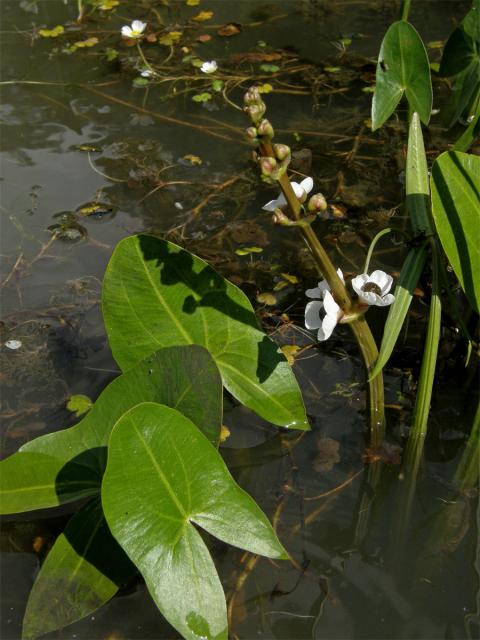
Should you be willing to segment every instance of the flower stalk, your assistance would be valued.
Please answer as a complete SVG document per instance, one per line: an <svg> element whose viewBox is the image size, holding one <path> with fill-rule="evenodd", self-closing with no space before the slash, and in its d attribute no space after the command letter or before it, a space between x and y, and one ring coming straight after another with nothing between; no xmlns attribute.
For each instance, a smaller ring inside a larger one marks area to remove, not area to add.
<svg viewBox="0 0 480 640"><path fill-rule="evenodd" d="M335 268L320 241L310 225L311 220L306 220L301 202L295 192L298 185L290 183L285 166L283 171L279 172L275 165L277 146L272 144L273 130L270 124L263 118L266 108L257 89L253 86L245 96L245 111L250 116L254 128L256 128L257 136L253 136L251 128L249 138L256 143L263 175L268 179L268 175L278 183L293 219L291 225L287 224L289 219L279 209L275 210L274 219L282 216L287 219L279 221L283 226L296 226L302 235L321 273L328 284L334 300L340 308L354 335L362 355L367 375L372 371L378 357L378 350L372 334L364 315L356 313L356 306L353 302L342 279ZM377 446L383 441L385 428L383 376L380 374L369 382L370 438L372 446ZM268 135L261 136L262 129L268 129ZM288 160L289 154L282 153Z"/></svg>

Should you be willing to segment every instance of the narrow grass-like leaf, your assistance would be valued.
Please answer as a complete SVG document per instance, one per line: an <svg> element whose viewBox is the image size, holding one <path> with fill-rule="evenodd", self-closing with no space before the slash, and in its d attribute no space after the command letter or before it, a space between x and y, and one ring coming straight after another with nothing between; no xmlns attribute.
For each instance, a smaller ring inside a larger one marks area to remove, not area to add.
<svg viewBox="0 0 480 640"><path fill-rule="evenodd" d="M106 447L111 429L120 416L130 408L143 401L157 401L177 409L193 420L213 444L218 445L222 414L222 385L219 372L210 354L200 346L189 345L162 349L144 359L129 371L115 379L102 393L86 416L74 427L42 436L24 445L19 451L0 463L0 513L13 513L51 507L99 493L106 460Z"/></svg>
<svg viewBox="0 0 480 640"><path fill-rule="evenodd" d="M404 529L406 528L410 515L412 502L415 491L418 469L422 458L424 441L427 433L428 420L437 359L441 325L441 310L439 262L440 258L438 249L434 246L433 253L433 274L432 293L425 345L423 354L412 425L404 457L404 466L406 478L402 503L401 514Z"/></svg>
<svg viewBox="0 0 480 640"><path fill-rule="evenodd" d="M98 609L114 596L120 586L136 573L136 568L111 534L104 517L99 497L91 501L73 516L63 533L58 537L48 554L37 576L28 600L23 626L22 638L36 638L46 633L60 629L84 617Z"/></svg>
<svg viewBox="0 0 480 640"><path fill-rule="evenodd" d="M465 293L474 309L480 311L480 188L480 158L469 154L453 151L441 154L434 163L431 177L432 199L432 212L437 232L446 255Z"/></svg>
<svg viewBox="0 0 480 640"><path fill-rule="evenodd" d="M478 482L480 477L480 403L478 403L471 432L469 437L463 454L455 474L453 481L454 486L460 491L465 492L473 489L478 486Z"/></svg>
<svg viewBox="0 0 480 640"><path fill-rule="evenodd" d="M102 486L102 501L105 514L112 533L139 569L155 602L168 621L188 640L208 639L223 640L227 638L227 620L224 594L214 565L206 546L197 530L198 526L226 542L268 557L285 558L286 554L268 520L253 500L235 483L219 453L192 422L176 410L155 403L143 403L127 412L116 424L111 434L108 451L108 462Z"/></svg>
<svg viewBox="0 0 480 640"><path fill-rule="evenodd" d="M412 116L409 131L406 168L406 207L409 214L413 232L416 235L420 234L431 235L433 231L431 223L430 202L430 191L428 170L422 132L422 127L418 113L414 112Z"/></svg>
<svg viewBox="0 0 480 640"><path fill-rule="evenodd" d="M411 249L403 265L397 285L394 292L395 300L390 308L385 325L378 360L370 375L370 380L376 377L381 371L391 356L410 306L414 291L424 267L427 255L427 250L425 246L419 246Z"/></svg>
<svg viewBox="0 0 480 640"><path fill-rule="evenodd" d="M299 385L282 352L259 328L252 306L244 293L217 273L205 262L177 245L149 235L140 235L123 239L114 251L106 272L103 287L103 309L105 324L113 354L122 369L126 372L140 360L160 347L184 344L200 344L210 351L221 373L224 385L238 400L274 424L299 429L309 429Z"/></svg>
<svg viewBox="0 0 480 640"><path fill-rule="evenodd" d="M428 124L432 106L432 89L428 56L423 43L419 35L412 25L402 20L392 24L387 31L381 45L376 72L376 85L372 105L372 130L378 129L392 114L405 93L411 109L418 112L423 123Z"/></svg>

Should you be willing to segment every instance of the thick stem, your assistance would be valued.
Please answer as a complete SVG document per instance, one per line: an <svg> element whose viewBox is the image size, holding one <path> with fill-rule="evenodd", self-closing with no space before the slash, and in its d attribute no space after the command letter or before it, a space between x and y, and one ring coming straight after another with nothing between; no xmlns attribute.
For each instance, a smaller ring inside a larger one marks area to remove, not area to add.
<svg viewBox="0 0 480 640"><path fill-rule="evenodd" d="M315 260L320 271L329 284L335 300L344 313L348 314L352 308L352 301L345 286L317 236L310 226L298 227L304 238ZM371 446L378 446L383 441L385 428L383 375L379 374L373 380L369 381L370 433ZM361 316L349 323L359 346L368 375L371 371L378 358L378 349L365 317ZM279 179L280 186L291 211L296 221L302 219L302 208L286 174ZM274 157L273 147L270 142L265 142L260 145L261 156Z"/></svg>
<svg viewBox="0 0 480 640"><path fill-rule="evenodd" d="M411 0L403 0L402 5L401 16L401 20L407 21L408 19L411 2Z"/></svg>

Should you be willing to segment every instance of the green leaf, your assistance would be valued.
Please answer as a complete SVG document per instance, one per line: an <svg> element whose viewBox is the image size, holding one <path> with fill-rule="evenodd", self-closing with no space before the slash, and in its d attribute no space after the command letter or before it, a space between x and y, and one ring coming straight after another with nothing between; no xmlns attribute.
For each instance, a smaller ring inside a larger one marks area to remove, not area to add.
<svg viewBox="0 0 480 640"><path fill-rule="evenodd" d="M224 594L211 557L196 527L200 527L227 543L270 557L285 558L286 554L266 517L255 503L234 481L220 455L191 421L174 409L154 403L143 403L127 412L116 424L111 434L107 467L102 486L102 501L105 514L112 533L142 573L151 594L160 610L170 623L187 639L196 640L200 637L219 640L227 638L227 621Z"/></svg>
<svg viewBox="0 0 480 640"><path fill-rule="evenodd" d="M93 405L93 404L89 397L81 394L71 396L67 403L67 409L72 412L75 413L76 417L80 417L89 411Z"/></svg>
<svg viewBox="0 0 480 640"><path fill-rule="evenodd" d="M430 194L428 168L423 139L421 123L418 115L415 111L412 116L409 131L406 170L406 207L409 214L413 231L415 235L421 234L432 235L433 231L430 221Z"/></svg>
<svg viewBox="0 0 480 640"><path fill-rule="evenodd" d="M182 344L200 344L209 350L219 367L225 387L241 402L274 424L300 429L309 429L298 384L285 358L275 344L259 329L251 304L243 292L223 278L204 261L172 243L147 235L140 235L123 239L115 250L106 271L103 288L103 306L104 320L113 354L122 369L128 370L144 357L159 347Z"/></svg>
<svg viewBox="0 0 480 640"><path fill-rule="evenodd" d="M23 626L23 638L36 638L44 634L67 626L93 612L111 599L121 585L136 573L136 569L111 534L103 514L100 498L96 498L83 507L69 522L65 530L57 539L48 554L37 576L28 600Z"/></svg>
<svg viewBox="0 0 480 640"><path fill-rule="evenodd" d="M379 55L376 73L376 85L372 105L372 129L376 131L391 116L401 99L404 93L412 110L418 112L423 123L428 124L432 106L432 89L428 56L423 43L417 32L412 25L405 21L397 21L390 26L383 40Z"/></svg>
<svg viewBox="0 0 480 640"><path fill-rule="evenodd" d="M451 150L458 151L467 152L468 150L480 136L480 108L477 113L473 118L471 122L467 128L463 133L457 140L453 146Z"/></svg>
<svg viewBox="0 0 480 640"><path fill-rule="evenodd" d="M16 453L0 463L0 513L13 513L54 506L99 493L106 458L106 447L111 429L124 412L143 401L156 401L176 408L194 421L213 444L218 445L222 414L222 387L219 372L209 353L200 346L184 346L162 349L142 360L128 372L118 377L104 390L89 413L74 427L42 436L26 444Z"/></svg>
<svg viewBox="0 0 480 640"><path fill-rule="evenodd" d="M385 325L378 359L371 373L369 380L373 380L381 371L391 356L410 306L414 291L424 267L427 255L427 251L425 246L420 246L411 249L403 265L397 285L394 292L395 300L390 308Z"/></svg>
<svg viewBox="0 0 480 640"><path fill-rule="evenodd" d="M431 179L432 199L432 212L439 238L449 261L465 293L474 309L480 312L480 247L479 243L480 233L480 158L475 156L455 151L440 154L433 166Z"/></svg>
<svg viewBox="0 0 480 640"><path fill-rule="evenodd" d="M192 98L193 101L201 103L203 102L207 102L212 99L212 94L208 92L204 92L202 93L193 95Z"/></svg>

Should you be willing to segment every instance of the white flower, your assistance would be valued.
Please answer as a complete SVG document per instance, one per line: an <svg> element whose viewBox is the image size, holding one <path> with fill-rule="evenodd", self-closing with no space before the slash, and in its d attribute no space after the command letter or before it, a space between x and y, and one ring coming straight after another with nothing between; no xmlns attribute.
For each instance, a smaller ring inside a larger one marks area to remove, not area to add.
<svg viewBox="0 0 480 640"><path fill-rule="evenodd" d="M312 298L317 298L322 299L325 291L330 291L330 286L326 280L323 280L318 283L318 287L313 288L311 289L307 289L305 293L307 297ZM343 273L341 269L337 269L337 274L344 284L345 283Z"/></svg>
<svg viewBox="0 0 480 640"><path fill-rule="evenodd" d="M152 69L146 68L141 71L140 75L145 78L150 78L154 76L154 72Z"/></svg>
<svg viewBox="0 0 480 640"><path fill-rule="evenodd" d="M352 284L353 288L359 297L361 301L369 305L382 306L386 306L392 304L395 299L394 295L389 294L393 281L391 276L380 270L376 270L370 276L366 273L359 275L352 279Z"/></svg>
<svg viewBox="0 0 480 640"><path fill-rule="evenodd" d="M301 200L305 198L308 193L312 190L313 186L313 180L311 177L307 177L300 183L295 182L291 182L291 185L298 199ZM265 204L262 208L264 210L273 212L277 208L281 208L287 204L286 200L283 194L281 194L276 200L272 200Z"/></svg>
<svg viewBox="0 0 480 640"><path fill-rule="evenodd" d="M134 20L130 26L123 26L121 29L122 36L128 38L133 39L137 39L141 38L145 29L147 24L143 22L138 20Z"/></svg>
<svg viewBox="0 0 480 640"><path fill-rule="evenodd" d="M335 301L330 291L325 290L323 296L323 301L314 301L307 304L305 311L305 325L307 329L318 329L318 333L317 337L319 341L324 341L329 338L342 315L342 312L339 306ZM322 319L320 315L322 309L325 313Z"/></svg>
<svg viewBox="0 0 480 640"><path fill-rule="evenodd" d="M216 72L218 68L217 62L215 60L211 60L213 61L203 63L200 68L201 71L206 74L210 74Z"/></svg>
<svg viewBox="0 0 480 640"><path fill-rule="evenodd" d="M20 340L10 339L11 340L7 340L4 344L8 349L14 350L18 349L22 346L22 342Z"/></svg>

